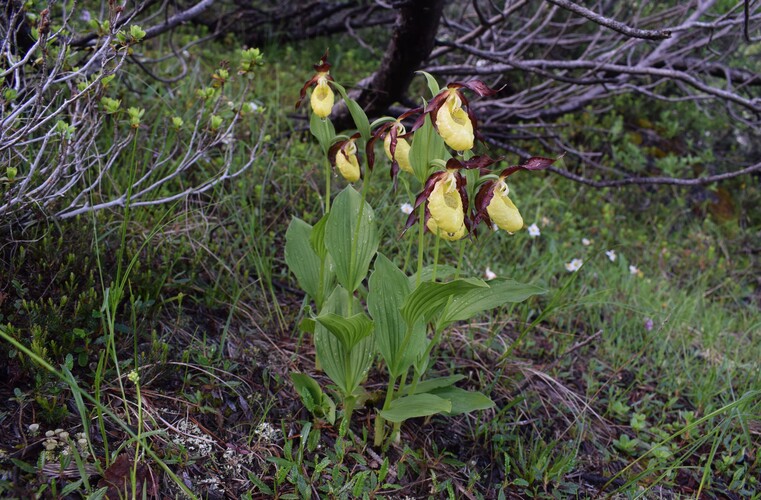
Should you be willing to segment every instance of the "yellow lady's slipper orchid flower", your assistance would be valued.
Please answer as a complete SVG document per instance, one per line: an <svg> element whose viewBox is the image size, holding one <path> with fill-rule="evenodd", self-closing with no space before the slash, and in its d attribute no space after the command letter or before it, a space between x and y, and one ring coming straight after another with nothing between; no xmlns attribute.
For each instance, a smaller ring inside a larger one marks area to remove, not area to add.
<svg viewBox="0 0 761 500"><path fill-rule="evenodd" d="M339 171L344 178L350 182L354 182L360 179L360 168L357 153L357 147L355 142L360 134L356 134L347 140L336 142L330 149L328 155L330 161Z"/></svg>
<svg viewBox="0 0 761 500"><path fill-rule="evenodd" d="M462 101L456 91L450 91L443 106L438 110L436 117L436 127L440 135L448 146L456 151L466 151L472 149L474 145L474 131L473 124L467 113L462 107Z"/></svg>
<svg viewBox="0 0 761 500"><path fill-rule="evenodd" d="M490 201L486 207L486 210L491 220L500 228L511 233L515 232L523 228L523 219L518 209L508 196L509 188L504 180L500 180L495 185L493 189L493 195Z"/></svg>
<svg viewBox="0 0 761 500"><path fill-rule="evenodd" d="M311 106L314 113L321 118L325 118L329 116L332 110L334 103L334 91L329 87L327 77L323 76L319 78L316 88L312 92L310 99Z"/></svg>
<svg viewBox="0 0 761 500"><path fill-rule="evenodd" d="M345 150L340 150L337 155L336 160L336 164L343 177L350 182L354 182L360 179L360 169L356 153L357 151L356 145L352 142Z"/></svg>
<svg viewBox="0 0 761 500"><path fill-rule="evenodd" d="M305 83L300 92L300 98L295 105L297 110L305 98L307 89L313 86L315 87L310 98L310 102L313 112L321 118L325 118L329 116L332 110L336 96L328 83L334 79L329 75L330 65L327 60L328 56L327 51L322 57L319 64L314 65L316 73Z"/></svg>
<svg viewBox="0 0 761 500"><path fill-rule="evenodd" d="M457 234L464 227L465 211L462 197L457 185L457 178L455 173L450 171L445 174L441 179L437 181L428 199L427 207L432 219L434 219L437 227L443 232Z"/></svg>
<svg viewBox="0 0 761 500"><path fill-rule="evenodd" d="M518 209L508 196L509 189L505 179L514 173L521 170L544 170L554 163L556 159L537 157L531 157L521 165L509 167L501 172L497 180L489 180L483 184L476 195L475 206L476 213L473 222L473 227L483 220L489 227L493 224L508 232L513 233L523 228L523 219Z"/></svg>
<svg viewBox="0 0 761 500"><path fill-rule="evenodd" d="M396 143L394 155L392 156L390 148L392 139L391 134L387 134L384 140L384 148L387 158L392 161L395 159L401 169L402 170L412 174L413 172L412 166L409 159L409 154L411 148L409 144L404 138L398 137ZM402 126L401 134L405 133Z"/></svg>
<svg viewBox="0 0 761 500"><path fill-rule="evenodd" d="M447 232L439 229L435 219L431 216L426 223L426 227L434 234L439 236L439 237L448 241L456 241L462 239L467 233L467 229L464 223L457 232Z"/></svg>

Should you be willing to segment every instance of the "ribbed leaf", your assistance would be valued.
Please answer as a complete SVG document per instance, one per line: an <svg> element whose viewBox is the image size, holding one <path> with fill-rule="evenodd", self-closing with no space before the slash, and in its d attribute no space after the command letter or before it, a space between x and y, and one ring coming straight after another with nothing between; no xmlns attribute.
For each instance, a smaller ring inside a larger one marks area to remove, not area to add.
<svg viewBox="0 0 761 500"><path fill-rule="evenodd" d="M313 414L322 400L323 393L318 383L313 378L306 374L302 373L291 373L290 375L297 393L301 396L302 401L309 412Z"/></svg>
<svg viewBox="0 0 761 500"><path fill-rule="evenodd" d="M327 253L327 249L324 242L325 238L325 228L329 214L325 214L313 227L310 237L310 243L314 251L320 258L324 258Z"/></svg>
<svg viewBox="0 0 761 500"><path fill-rule="evenodd" d="M364 377L372 362L375 351L373 337L368 335L362 339L349 351L344 348L344 344L322 324L318 321L315 331L315 350L325 372L339 388L345 397L353 394ZM336 286L335 291L326 299L321 315L327 315L333 313L342 316L347 316L349 300L354 300L353 310L360 310L361 305L358 300L350 296L346 290L340 286Z"/></svg>
<svg viewBox="0 0 761 500"><path fill-rule="evenodd" d="M488 282L488 288L473 290L455 297L444 312L438 326L443 327L456 321L468 320L479 313L490 310L508 303L520 302L534 295L546 293L544 289L535 285L520 283L510 279L495 279Z"/></svg>
<svg viewBox="0 0 761 500"><path fill-rule="evenodd" d="M314 301L319 294L321 261L310 245L310 237L313 227L300 219L294 218L289 225L286 233L285 254L285 260L291 272L295 275L300 286Z"/></svg>
<svg viewBox="0 0 761 500"><path fill-rule="evenodd" d="M412 418L432 415L451 411L453 405L447 400L432 394L417 394L396 399L392 402L389 409L381 411L380 414L383 418L391 422L400 422Z"/></svg>
<svg viewBox="0 0 761 500"><path fill-rule="evenodd" d="M351 292L355 291L367 274L370 263L377 250L379 239L373 211L369 204L362 201L360 194L349 185L335 198L325 229L325 244L334 262L337 280L342 286ZM357 221L360 216L360 208L363 203L362 216L358 226Z"/></svg>
<svg viewBox="0 0 761 500"><path fill-rule="evenodd" d="M356 126L362 137L365 141L369 141L371 137L370 125L367 116L364 111L355 100L349 98L343 86L335 82L331 82L331 85L339 92L347 106L347 108L354 121Z"/></svg>
<svg viewBox="0 0 761 500"><path fill-rule="evenodd" d="M385 361L391 375L395 377L402 375L425 348L425 324L420 320L408 330L408 326L401 315L400 310L411 291L412 287L406 275L382 254L378 254L375 263L375 268L369 279L369 293L367 299L368 310L375 323L375 339L379 350ZM409 333L409 338L405 342L405 338Z"/></svg>
<svg viewBox="0 0 761 500"><path fill-rule="evenodd" d="M428 177L429 166L434 159L448 160L451 156L446 147L443 140L434 129L429 115L425 119L424 125L419 128L414 134L409 157L416 177L423 185Z"/></svg>
<svg viewBox="0 0 761 500"><path fill-rule="evenodd" d="M415 73L423 75L426 79L428 87L431 92L432 96L436 95L440 92L440 88L438 83L436 79L430 74L424 71L418 71Z"/></svg>
<svg viewBox="0 0 761 500"><path fill-rule="evenodd" d="M455 298L476 289L488 288L487 284L481 280L473 278L454 280L446 283L430 282L423 282L412 292L405 302L401 314L409 326L422 319L426 323L445 307L450 297Z"/></svg>
<svg viewBox="0 0 761 500"><path fill-rule="evenodd" d="M323 151L323 153L327 155L329 149L332 141L335 136L335 129L329 118L321 118L314 113L310 113L310 131L317 139Z"/></svg>
<svg viewBox="0 0 761 500"><path fill-rule="evenodd" d="M444 280L454 276L457 270L454 266L439 264L436 267L436 280ZM420 282L432 281L434 265L429 265L422 268ZM418 283L417 272L408 278L411 287L414 288L417 281Z"/></svg>
<svg viewBox="0 0 761 500"><path fill-rule="evenodd" d="M413 394L431 393L437 389L448 387L465 378L465 376L460 374L450 376L430 379L418 383ZM412 386L408 386L406 393L408 393Z"/></svg>
<svg viewBox="0 0 761 500"><path fill-rule="evenodd" d="M451 403L451 408L446 415L452 416L479 410L484 410L494 407L495 403L488 397L482 393L467 391L457 387L452 386L432 391L433 394L447 400Z"/></svg>
<svg viewBox="0 0 761 500"><path fill-rule="evenodd" d="M356 346L359 341L370 335L373 329L373 322L365 313L360 313L347 318L333 313L327 313L316 318L316 321L326 328L331 333L338 338L345 350L350 351Z"/></svg>

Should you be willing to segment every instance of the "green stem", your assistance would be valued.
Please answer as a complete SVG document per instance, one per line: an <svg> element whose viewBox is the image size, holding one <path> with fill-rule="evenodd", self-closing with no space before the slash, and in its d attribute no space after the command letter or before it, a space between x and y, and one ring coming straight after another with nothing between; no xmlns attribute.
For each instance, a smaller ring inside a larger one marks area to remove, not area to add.
<svg viewBox="0 0 761 500"><path fill-rule="evenodd" d="M331 185L332 169L329 160L326 155L325 162L326 167L325 172L325 191L324 210L325 215L330 212L331 194Z"/></svg>
<svg viewBox="0 0 761 500"><path fill-rule="evenodd" d="M381 445L383 441L383 433L385 422L384 418L378 414L375 421L375 425L374 444L376 447ZM392 401L393 401L394 387L396 383L396 377L390 374L388 383L386 396L384 401L383 410L388 410Z"/></svg>
<svg viewBox="0 0 761 500"><path fill-rule="evenodd" d="M416 280L416 286L418 286L422 280L423 257L424 251L424 240L425 218L425 209L424 204L422 204L418 209L418 219L419 224L418 239L417 271Z"/></svg>
<svg viewBox="0 0 761 500"><path fill-rule="evenodd" d="M434 256L432 276L431 281L434 282L436 281L437 268L439 257L439 251L441 238L440 235L440 230L441 229L437 228L437 235L434 248Z"/></svg>
<svg viewBox="0 0 761 500"><path fill-rule="evenodd" d="M367 194L372 176L372 170L368 168L367 163L365 163L365 172L367 173L364 181L361 193L361 198L359 212L354 231L352 235L352 249L350 257L350 269L354 269L360 230ZM349 300L348 309L348 316L351 316L353 312L353 300ZM351 296L353 296L355 290L349 290Z"/></svg>

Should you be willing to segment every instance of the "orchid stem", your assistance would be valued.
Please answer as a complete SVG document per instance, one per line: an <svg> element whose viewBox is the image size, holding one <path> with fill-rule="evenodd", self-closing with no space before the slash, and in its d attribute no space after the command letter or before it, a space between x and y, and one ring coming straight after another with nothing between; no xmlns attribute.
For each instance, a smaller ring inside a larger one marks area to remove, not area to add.
<svg viewBox="0 0 761 500"><path fill-rule="evenodd" d="M325 178L326 176L325 185L325 192L324 209L324 213L327 214L330 212L331 194L331 183L332 169L329 160L326 155L325 161L326 169Z"/></svg>
<svg viewBox="0 0 761 500"><path fill-rule="evenodd" d="M423 257L424 251L424 240L425 218L425 209L424 204L421 204L418 210L419 227L418 236L418 247L417 264L416 287L418 286L422 280Z"/></svg>

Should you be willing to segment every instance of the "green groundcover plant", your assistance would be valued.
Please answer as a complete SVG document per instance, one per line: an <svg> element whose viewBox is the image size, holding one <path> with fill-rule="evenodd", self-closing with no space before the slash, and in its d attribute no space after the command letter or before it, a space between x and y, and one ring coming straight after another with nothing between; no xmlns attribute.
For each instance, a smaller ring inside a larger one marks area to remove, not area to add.
<svg viewBox="0 0 761 500"><path fill-rule="evenodd" d="M362 383L379 354L388 376L385 400L375 419L374 445L398 441L400 425L407 419L437 414L454 415L490 408L495 403L486 395L456 387L463 375L427 378L443 334L449 326L510 302L518 302L544 292L543 288L509 279L484 280L459 275L465 245L474 244L481 221L488 231L504 230L510 233L523 229L523 218L510 198L506 178L521 170L544 170L556 160L537 157L499 171L490 169L501 160L472 152L480 137L476 117L468 104L467 91L486 98L497 92L478 80L449 84L441 90L433 76L423 73L433 98L397 118L383 117L371 123L361 108L332 77L326 53L315 67L316 73L302 88L299 106L312 86L310 128L325 156L324 215L313 225L294 217L286 233L285 260L310 300L307 318L300 324L303 330L313 334L318 366L331 378L343 411L340 434L348 431L353 410L368 399ZM405 185L416 180L423 189L407 206L409 214L402 236L417 224L417 271L409 277L388 256L379 251L380 236L373 208L366 199L376 166L375 147L381 141L395 187L400 176L410 176ZM334 424L336 417L336 403L310 375L294 372L292 380L308 411ZM342 97L357 130L337 135L329 117L335 104L335 91ZM441 240L459 243L458 266L438 265ZM349 184L331 201L331 178L334 167ZM424 266L424 254L433 251L433 265ZM352 186L361 182L361 193Z"/></svg>

